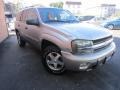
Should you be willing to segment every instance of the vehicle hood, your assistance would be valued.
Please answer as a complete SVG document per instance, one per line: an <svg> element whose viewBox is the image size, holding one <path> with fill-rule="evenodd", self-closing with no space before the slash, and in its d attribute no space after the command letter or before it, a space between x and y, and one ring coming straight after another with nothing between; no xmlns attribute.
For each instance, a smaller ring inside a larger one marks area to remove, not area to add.
<svg viewBox="0 0 120 90"><path fill-rule="evenodd" d="M111 35L111 34L107 29L100 27L90 24L84 23L50 23L49 25L56 29L57 30L63 33L65 33L69 36L73 37L75 39L83 39L90 40L94 40L106 37Z"/></svg>

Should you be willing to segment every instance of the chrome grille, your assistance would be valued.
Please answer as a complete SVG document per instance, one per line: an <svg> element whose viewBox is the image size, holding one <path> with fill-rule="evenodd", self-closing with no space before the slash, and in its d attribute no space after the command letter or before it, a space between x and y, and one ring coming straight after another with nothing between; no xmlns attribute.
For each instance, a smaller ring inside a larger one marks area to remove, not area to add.
<svg viewBox="0 0 120 90"><path fill-rule="evenodd" d="M93 46L94 52L97 52L103 50L108 47L109 47L112 42L113 38L112 40L112 36L110 36L108 37L96 40L93 41Z"/></svg>
<svg viewBox="0 0 120 90"><path fill-rule="evenodd" d="M108 45L101 47L94 49L94 52L98 52L105 49L110 46L111 43L108 44Z"/></svg>
<svg viewBox="0 0 120 90"><path fill-rule="evenodd" d="M102 43L111 39L112 39L112 36L109 36L107 37L95 40L93 40L93 45L96 45Z"/></svg>

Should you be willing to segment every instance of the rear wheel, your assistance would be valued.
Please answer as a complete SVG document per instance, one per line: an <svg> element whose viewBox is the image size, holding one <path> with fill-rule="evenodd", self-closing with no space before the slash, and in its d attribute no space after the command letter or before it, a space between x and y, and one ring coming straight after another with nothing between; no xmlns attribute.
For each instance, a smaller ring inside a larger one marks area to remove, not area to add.
<svg viewBox="0 0 120 90"><path fill-rule="evenodd" d="M24 47L26 43L21 37L19 32L16 32L18 43L20 47Z"/></svg>
<svg viewBox="0 0 120 90"><path fill-rule="evenodd" d="M43 56L43 60L42 60L44 65L47 70L48 71L54 74L62 74L65 70L65 65L63 61L62 56L60 52L59 48L56 48L58 47L51 45L53 46L49 46L44 49Z"/></svg>

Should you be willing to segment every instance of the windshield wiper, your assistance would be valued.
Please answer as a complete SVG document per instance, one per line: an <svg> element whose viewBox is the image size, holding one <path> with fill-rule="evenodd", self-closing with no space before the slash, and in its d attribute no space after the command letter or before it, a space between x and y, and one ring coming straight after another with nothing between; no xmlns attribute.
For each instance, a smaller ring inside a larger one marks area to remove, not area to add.
<svg viewBox="0 0 120 90"><path fill-rule="evenodd" d="M67 22L71 23L75 23L73 22L79 23L81 21L75 20L70 20Z"/></svg>
<svg viewBox="0 0 120 90"><path fill-rule="evenodd" d="M49 20L44 22L47 22L45 23L56 22L69 22L65 20Z"/></svg>
<svg viewBox="0 0 120 90"><path fill-rule="evenodd" d="M74 20L49 20L44 22L47 22L45 23L56 22L60 22L69 23L78 22L80 21Z"/></svg>

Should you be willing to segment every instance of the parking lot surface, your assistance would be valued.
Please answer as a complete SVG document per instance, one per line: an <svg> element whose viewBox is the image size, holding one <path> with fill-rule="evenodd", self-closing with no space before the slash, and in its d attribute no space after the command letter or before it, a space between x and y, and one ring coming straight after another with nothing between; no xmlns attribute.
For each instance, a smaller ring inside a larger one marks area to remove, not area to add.
<svg viewBox="0 0 120 90"><path fill-rule="evenodd" d="M40 52L30 45L26 45L26 47L24 48L20 48L17 43L16 36L11 36L6 40L2 43L0 45L0 90L120 90L120 35L120 31L112 31L114 35L114 40L116 44L117 49L115 54L111 60L101 67L102 66L99 67L95 70L88 72L77 72L69 71L62 75L54 75L47 73L42 65L41 61L41 57Z"/></svg>

